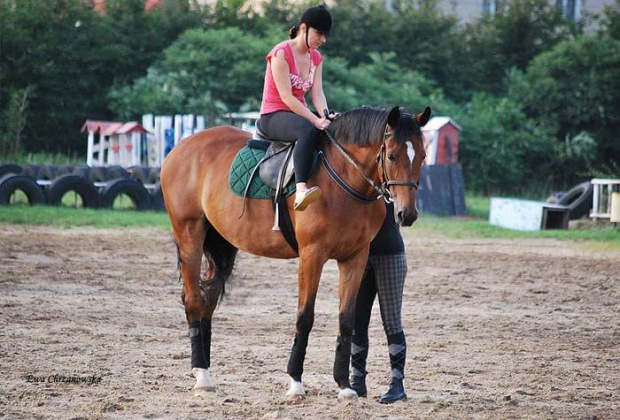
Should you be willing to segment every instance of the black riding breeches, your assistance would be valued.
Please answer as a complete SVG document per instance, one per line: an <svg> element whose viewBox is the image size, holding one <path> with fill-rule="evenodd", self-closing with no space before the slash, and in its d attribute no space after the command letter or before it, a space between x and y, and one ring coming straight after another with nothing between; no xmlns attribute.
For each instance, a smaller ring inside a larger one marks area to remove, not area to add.
<svg viewBox="0 0 620 420"><path fill-rule="evenodd" d="M402 332L401 310L404 285L407 273L407 263L405 253L390 255L370 255L357 298L356 303L355 330L354 334L364 338L367 337L372 308L376 296L378 295L380 307L380 311L384 329L387 336Z"/></svg>
<svg viewBox="0 0 620 420"><path fill-rule="evenodd" d="M294 162L296 182L307 182L311 174L313 157L312 156L318 141L318 131L311 122L303 117L292 112L284 111L277 111L272 113L261 115L260 122L260 128L270 139L286 142L296 142L293 158Z"/></svg>

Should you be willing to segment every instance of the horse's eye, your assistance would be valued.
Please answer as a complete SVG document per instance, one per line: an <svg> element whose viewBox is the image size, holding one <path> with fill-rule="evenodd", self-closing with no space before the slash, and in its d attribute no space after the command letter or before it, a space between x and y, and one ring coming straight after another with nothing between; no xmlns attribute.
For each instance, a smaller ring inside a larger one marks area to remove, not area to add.
<svg viewBox="0 0 620 420"><path fill-rule="evenodd" d="M391 153L388 155L388 159L392 162L395 162L397 159L397 155L393 153Z"/></svg>

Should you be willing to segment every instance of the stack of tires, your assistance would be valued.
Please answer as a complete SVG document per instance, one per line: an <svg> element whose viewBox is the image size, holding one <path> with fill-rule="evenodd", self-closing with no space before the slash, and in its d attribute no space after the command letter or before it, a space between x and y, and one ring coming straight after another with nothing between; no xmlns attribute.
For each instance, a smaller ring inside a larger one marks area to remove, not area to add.
<svg viewBox="0 0 620 420"><path fill-rule="evenodd" d="M115 208L115 201L121 197L127 196L131 200L128 207L140 211L154 210L159 211L165 211L159 180L159 168L133 167L126 169L119 166L103 167L89 167L85 165L38 165L28 164L23 167L12 164L0 165L0 205L10 205L12 196L19 191L23 192L29 205L47 204L54 206L60 206L66 194L73 192L80 200L81 207L88 208Z"/></svg>

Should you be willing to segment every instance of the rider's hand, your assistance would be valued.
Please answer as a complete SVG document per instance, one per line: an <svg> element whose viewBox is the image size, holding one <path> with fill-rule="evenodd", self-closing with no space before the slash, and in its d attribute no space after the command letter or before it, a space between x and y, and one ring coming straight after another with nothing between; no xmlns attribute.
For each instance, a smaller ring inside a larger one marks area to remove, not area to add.
<svg viewBox="0 0 620 420"><path fill-rule="evenodd" d="M324 108L323 113L324 117L330 121L335 121L340 115L339 113L325 109Z"/></svg>
<svg viewBox="0 0 620 420"><path fill-rule="evenodd" d="M324 118L317 118L314 122L315 127L320 130L324 130L329 126L331 122L327 118L323 117Z"/></svg>

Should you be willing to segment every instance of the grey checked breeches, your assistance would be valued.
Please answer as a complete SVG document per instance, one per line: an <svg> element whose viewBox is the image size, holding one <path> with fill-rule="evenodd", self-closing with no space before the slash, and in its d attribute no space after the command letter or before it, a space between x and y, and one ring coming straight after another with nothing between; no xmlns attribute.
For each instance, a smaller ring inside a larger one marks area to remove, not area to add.
<svg viewBox="0 0 620 420"><path fill-rule="evenodd" d="M407 263L405 254L395 254L390 255L370 255L366 270L372 269L374 272L381 316L385 332L389 335L398 333L403 330L401 318L402 300L404 285L407 273Z"/></svg>

